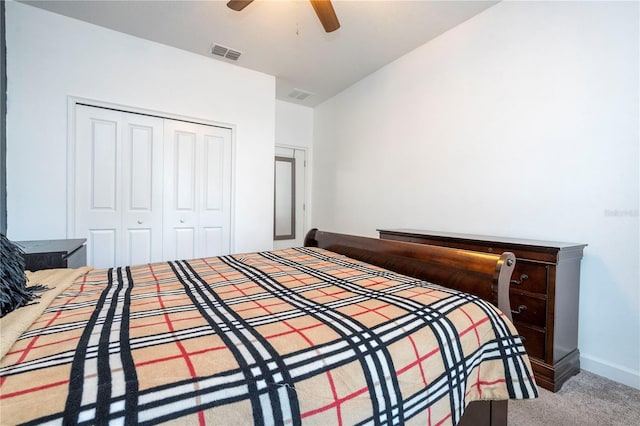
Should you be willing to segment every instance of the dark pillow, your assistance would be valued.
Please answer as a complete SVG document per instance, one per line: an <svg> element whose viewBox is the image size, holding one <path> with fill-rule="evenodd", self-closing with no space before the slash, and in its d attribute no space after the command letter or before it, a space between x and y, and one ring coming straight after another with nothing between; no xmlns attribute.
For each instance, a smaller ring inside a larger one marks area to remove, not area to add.
<svg viewBox="0 0 640 426"><path fill-rule="evenodd" d="M4 316L10 312L20 307L25 305L37 297L32 290L26 288L25 264L21 248L9 240L4 235L0 234L0 317Z"/></svg>

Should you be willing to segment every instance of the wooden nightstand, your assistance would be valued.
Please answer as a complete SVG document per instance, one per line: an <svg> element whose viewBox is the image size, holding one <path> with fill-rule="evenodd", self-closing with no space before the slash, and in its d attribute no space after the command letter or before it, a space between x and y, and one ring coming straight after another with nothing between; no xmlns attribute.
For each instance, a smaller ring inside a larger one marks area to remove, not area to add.
<svg viewBox="0 0 640 426"><path fill-rule="evenodd" d="M21 247L24 253L25 265L25 270L35 271L44 269L63 268L76 268L86 266L86 239L64 239L62 240L17 241L15 243Z"/></svg>
<svg viewBox="0 0 640 426"><path fill-rule="evenodd" d="M538 386L556 392L567 379L580 371L579 351L577 347L578 335L578 316L580 264L586 244L566 243L438 232L408 229L379 230L381 239L389 239L493 253L512 252L516 255L516 264L512 277L510 289L510 299L514 325L524 340L525 347L530 357Z"/></svg>

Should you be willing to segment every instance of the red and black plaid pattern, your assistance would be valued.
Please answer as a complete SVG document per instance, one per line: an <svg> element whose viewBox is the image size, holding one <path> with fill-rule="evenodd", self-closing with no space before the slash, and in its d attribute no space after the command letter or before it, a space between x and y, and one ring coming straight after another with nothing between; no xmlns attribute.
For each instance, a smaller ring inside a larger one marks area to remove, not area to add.
<svg viewBox="0 0 640 426"><path fill-rule="evenodd" d="M534 398L537 392L525 350L514 329L493 306L473 296L432 285L320 249L300 248L287 250L91 271L63 292L27 332L22 335L0 364L0 420L3 424L51 422L69 424L117 423L236 424L456 424L469 401L481 399Z"/></svg>

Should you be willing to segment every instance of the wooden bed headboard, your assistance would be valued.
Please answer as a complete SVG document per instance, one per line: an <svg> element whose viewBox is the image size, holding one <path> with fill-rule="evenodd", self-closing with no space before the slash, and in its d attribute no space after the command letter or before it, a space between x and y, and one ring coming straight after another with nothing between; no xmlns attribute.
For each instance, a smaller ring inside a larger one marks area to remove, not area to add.
<svg viewBox="0 0 640 426"><path fill-rule="evenodd" d="M509 298L509 286L516 259L514 253L506 252L499 255L413 243L363 237L322 231L313 228L307 233L304 243L305 247L318 247L397 272L436 284L473 294L491 302L504 312L508 319L512 319Z"/></svg>

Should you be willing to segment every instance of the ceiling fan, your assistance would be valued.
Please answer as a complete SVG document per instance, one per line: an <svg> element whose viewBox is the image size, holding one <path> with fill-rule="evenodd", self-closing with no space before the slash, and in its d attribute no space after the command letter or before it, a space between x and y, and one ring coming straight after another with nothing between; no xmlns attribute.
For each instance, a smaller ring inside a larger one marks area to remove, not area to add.
<svg viewBox="0 0 640 426"><path fill-rule="evenodd" d="M326 32L332 32L340 28L340 24L338 20L330 0L309 0ZM236 11L241 11L254 0L231 0L226 4L229 8Z"/></svg>

